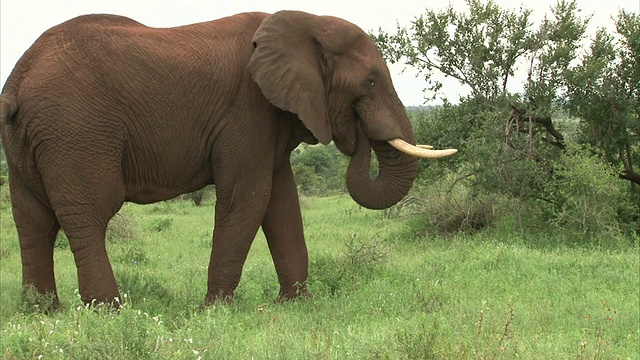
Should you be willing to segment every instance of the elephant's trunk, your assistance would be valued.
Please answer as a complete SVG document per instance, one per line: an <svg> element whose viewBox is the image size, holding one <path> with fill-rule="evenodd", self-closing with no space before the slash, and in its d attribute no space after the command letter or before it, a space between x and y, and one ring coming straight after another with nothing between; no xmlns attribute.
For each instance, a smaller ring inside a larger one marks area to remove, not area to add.
<svg viewBox="0 0 640 360"><path fill-rule="evenodd" d="M386 142L374 141L373 146L379 165L379 170L377 178L370 178L371 144L362 131L358 131L356 151L349 164L347 172L347 187L352 198L359 204L370 209L382 209L390 207L400 201L410 190L417 173L417 158L405 154L392 147Z"/></svg>

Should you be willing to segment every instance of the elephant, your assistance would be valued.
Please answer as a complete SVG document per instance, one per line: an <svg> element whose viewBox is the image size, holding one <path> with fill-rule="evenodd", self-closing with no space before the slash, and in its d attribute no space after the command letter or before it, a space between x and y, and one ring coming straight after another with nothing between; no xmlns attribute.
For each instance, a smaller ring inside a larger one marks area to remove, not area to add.
<svg viewBox="0 0 640 360"><path fill-rule="evenodd" d="M301 143L333 143L350 159L345 180L351 197L364 208L381 209L394 205L406 195L416 178L418 157L437 158L455 154L455 149L434 150L417 145L406 111L394 88L387 64L365 31L343 19L294 11L270 13L251 12L206 22L170 28L152 28L126 17L113 15L82 15L45 31L16 63L0 94L0 129L8 165L10 196L21 252L23 289L31 288L50 296L59 304L53 265L54 241L61 228L68 238L77 270L81 301L120 305L119 289L106 251L105 234L108 223L125 202L145 204L163 201L214 183L216 201L205 305L220 301L232 302L251 243L261 227L264 232L279 281L278 301L310 296L307 286L308 256L297 190L290 162L290 153ZM368 172L373 149L379 163L379 175L373 179Z"/></svg>

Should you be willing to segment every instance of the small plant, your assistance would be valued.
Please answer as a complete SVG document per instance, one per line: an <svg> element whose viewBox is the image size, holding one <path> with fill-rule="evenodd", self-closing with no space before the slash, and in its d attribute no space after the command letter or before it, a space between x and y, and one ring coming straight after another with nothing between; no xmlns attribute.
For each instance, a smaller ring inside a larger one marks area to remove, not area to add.
<svg viewBox="0 0 640 360"><path fill-rule="evenodd" d="M340 256L336 257L327 255L315 258L310 260L310 274L309 283L313 284L315 289L325 287L327 292L333 296L339 294L345 288L350 289L356 284L372 274L372 270L383 264L390 255L391 249L387 241L377 235L367 240L360 240L355 233L344 242L345 249L341 252Z"/></svg>
<svg viewBox="0 0 640 360"><path fill-rule="evenodd" d="M470 234L486 228L494 224L504 212L503 205L498 196L490 195L483 196L479 195L473 196L465 191L451 189L451 191L422 194L415 196L426 200L413 203L420 209L415 211L423 214L423 220L422 229L415 229L421 233L415 235L420 236L425 233L434 232L443 235L452 235L460 232Z"/></svg>
<svg viewBox="0 0 640 360"><path fill-rule="evenodd" d="M404 356L401 358L414 359L439 359L437 348L439 337L439 324L434 320L422 322L418 327L411 327L398 332L396 336L398 344L396 350Z"/></svg>
<svg viewBox="0 0 640 360"><path fill-rule="evenodd" d="M499 338L497 345L494 347L487 345L488 349L484 349L485 346L481 345L480 342L481 337L485 331L484 326L485 317L484 316L484 310L480 310L480 313L478 321L476 346L475 353L479 358L486 359L493 359L502 357L507 349L511 338L512 338L511 327L515 314L514 308L513 304L509 304L509 314L504 324L500 335L491 334L491 338Z"/></svg>
<svg viewBox="0 0 640 360"><path fill-rule="evenodd" d="M128 296L127 301L131 302L132 300L139 299L148 302L147 306L151 307L154 303L158 306L166 306L174 300L175 296L165 279L154 273L148 272L145 269L139 270L131 268L119 274L118 279L120 287Z"/></svg>
<svg viewBox="0 0 640 360"><path fill-rule="evenodd" d="M619 230L618 218L622 207L626 202L620 184L610 180L615 177L615 169L611 167L592 154L593 148L571 145L568 150L556 163L552 181L549 185L549 190L556 200L551 223L563 232L570 231L579 236L595 238L604 235L611 239Z"/></svg>
<svg viewBox="0 0 640 360"><path fill-rule="evenodd" d="M167 217L163 217L161 218L157 218L150 221L149 226L150 229L156 232L160 232L164 231L168 229L172 226L173 222L173 218Z"/></svg>
<svg viewBox="0 0 640 360"><path fill-rule="evenodd" d="M41 312L46 313L50 313L58 308L58 305L54 296L50 294L42 294L38 292L35 288L31 286L23 289L22 296L21 311L24 313L36 313Z"/></svg>
<svg viewBox="0 0 640 360"><path fill-rule="evenodd" d="M165 201L156 203L147 206L150 208L150 213L155 214L169 214L175 211L175 210L176 209L171 207L171 203L168 201Z"/></svg>
<svg viewBox="0 0 640 360"><path fill-rule="evenodd" d="M144 263L148 260L148 256L146 251L136 242L133 242L122 246L120 256L115 256L115 258L126 264L136 265Z"/></svg>
<svg viewBox="0 0 640 360"><path fill-rule="evenodd" d="M399 202L395 205L382 211L383 217L387 219L395 219L400 217L401 213L414 209L419 208L423 206L422 201L418 197L409 195L404 198Z"/></svg>
<svg viewBox="0 0 640 360"><path fill-rule="evenodd" d="M176 199L183 200L191 200L195 206L199 207L204 205L205 200L211 199L215 200L215 187L212 185L208 185L203 188L196 191L181 195Z"/></svg>
<svg viewBox="0 0 640 360"><path fill-rule="evenodd" d="M347 265L358 268L364 268L379 265L387 259L391 250L387 241L375 234L370 240L362 240L358 239L355 233L351 238L345 241L345 245L346 249L343 253L344 258Z"/></svg>
<svg viewBox="0 0 640 360"><path fill-rule="evenodd" d="M612 343L610 333L617 316L617 310L611 308L604 299L602 302L602 314L598 317L593 318L589 315L584 315L583 319L588 323L583 329L584 335L592 339L587 338L581 342L577 354L577 359L592 359L609 358L606 355L607 350L611 350Z"/></svg>
<svg viewBox="0 0 640 360"><path fill-rule="evenodd" d="M327 254L319 254L310 258L309 265L309 276L308 283L312 284L315 291L319 291L324 292L332 296L339 294L344 285L347 269L338 262L336 258Z"/></svg>
<svg viewBox="0 0 640 360"><path fill-rule="evenodd" d="M0 186L0 209L7 210L9 210L11 205L10 198L10 194L9 189L8 182L5 183L1 185Z"/></svg>
<svg viewBox="0 0 640 360"><path fill-rule="evenodd" d="M4 245L5 244L0 243L0 260L7 257L11 255L12 251L9 247Z"/></svg>

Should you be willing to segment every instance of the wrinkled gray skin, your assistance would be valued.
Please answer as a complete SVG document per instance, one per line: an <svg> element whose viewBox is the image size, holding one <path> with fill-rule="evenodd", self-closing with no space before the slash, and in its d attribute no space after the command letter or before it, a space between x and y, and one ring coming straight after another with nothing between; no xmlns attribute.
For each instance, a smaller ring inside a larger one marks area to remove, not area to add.
<svg viewBox="0 0 640 360"><path fill-rule="evenodd" d="M281 12L275 14L247 13L213 21L167 29L150 28L125 17L106 15L81 16L46 31L23 56L6 82L0 98L2 139L9 166L11 196L23 263L23 285L57 298L53 266L53 245L60 227L66 232L76 262L81 300L113 303L120 294L105 249L105 227L124 202L149 203L165 200L210 184L216 185L215 227L208 276L206 303L233 297L251 243L260 226L265 233L280 282L280 300L305 295L308 262L297 192L289 160L290 152L301 142L326 144L333 140L342 153L352 158L346 175L349 192L360 205L377 210L397 203L409 190L416 175L416 160L390 147L384 140L397 138L416 143L405 110L393 87L389 71L374 44L361 29L345 20L296 12ZM377 179L369 178L370 149L375 150L381 168Z"/></svg>

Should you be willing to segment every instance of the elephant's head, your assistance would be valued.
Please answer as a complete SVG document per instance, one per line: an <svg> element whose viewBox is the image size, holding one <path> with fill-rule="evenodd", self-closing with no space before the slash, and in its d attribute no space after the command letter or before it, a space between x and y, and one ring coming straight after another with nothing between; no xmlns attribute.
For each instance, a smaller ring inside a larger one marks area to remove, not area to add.
<svg viewBox="0 0 640 360"><path fill-rule="evenodd" d="M432 150L414 146L415 138L404 107L396 93L387 66L372 40L357 26L339 18L320 16L294 11L282 11L266 18L255 33L253 39L254 52L248 66L251 76L271 103L284 110L297 114L307 128L319 142L326 144L333 140L342 153L351 157L347 177L347 187L355 201L368 208L379 209L391 206L403 198L409 190L416 175L417 163L416 156L436 158L453 154L455 150ZM379 163L379 175L374 180L368 175L372 147L375 152Z"/></svg>

